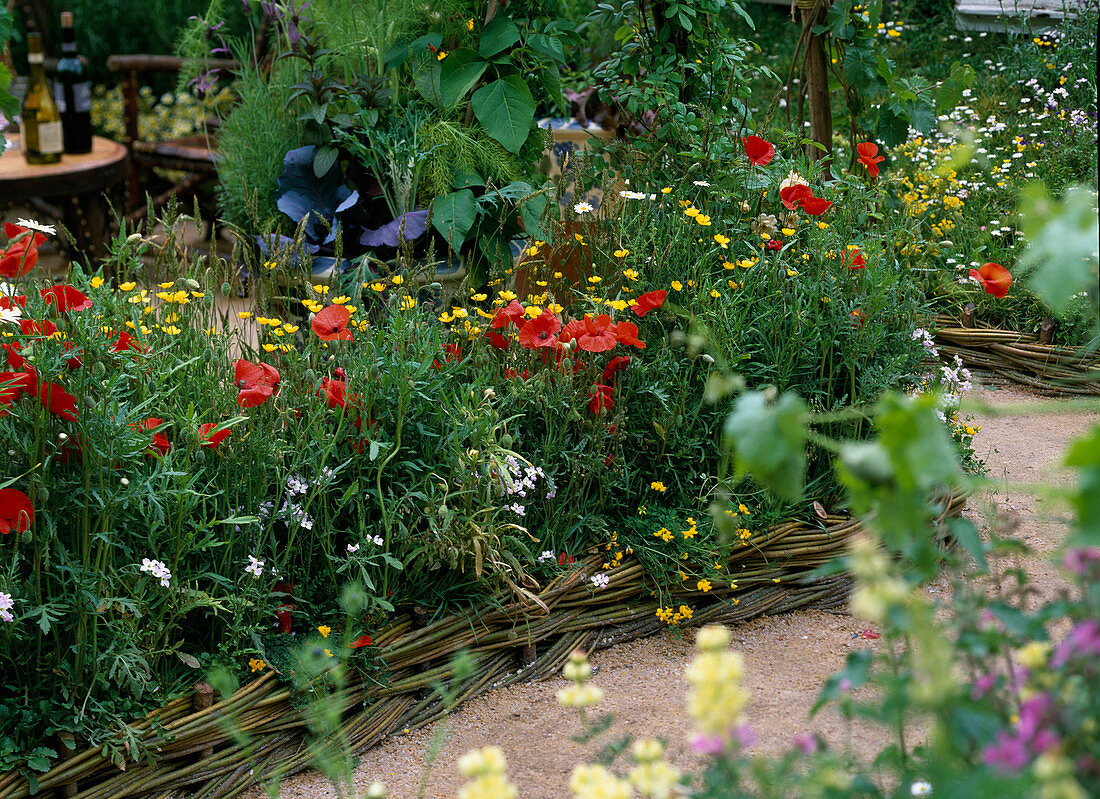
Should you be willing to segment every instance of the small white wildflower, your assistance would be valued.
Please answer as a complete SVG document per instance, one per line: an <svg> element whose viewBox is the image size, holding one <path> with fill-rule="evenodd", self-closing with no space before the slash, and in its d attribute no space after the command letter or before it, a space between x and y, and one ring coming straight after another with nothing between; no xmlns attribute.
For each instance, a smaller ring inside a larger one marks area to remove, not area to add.
<svg viewBox="0 0 1100 799"><path fill-rule="evenodd" d="M379 535L375 535L374 537L369 539L371 542L377 546L383 546L385 542L383 538Z"/></svg>
<svg viewBox="0 0 1100 799"><path fill-rule="evenodd" d="M607 587L611 579L605 574L601 572L593 575L590 579L592 584L596 589L601 590Z"/></svg>
<svg viewBox="0 0 1100 799"><path fill-rule="evenodd" d="M588 202L582 201L574 205L573 209L575 213L580 214L590 213L596 209Z"/></svg>
<svg viewBox="0 0 1100 799"><path fill-rule="evenodd" d="M918 780L913 782L910 789L911 796L929 796L932 792L932 786L927 780Z"/></svg>
<svg viewBox="0 0 1100 799"><path fill-rule="evenodd" d="M549 550L546 550L541 553L537 560L540 563L551 561L555 561L556 559L554 552Z"/></svg>
<svg viewBox="0 0 1100 799"><path fill-rule="evenodd" d="M250 574L255 580L262 576L266 561L258 559L251 555L248 555L249 564L245 569L246 573Z"/></svg>
<svg viewBox="0 0 1100 799"><path fill-rule="evenodd" d="M55 235L57 231L55 226L49 225L44 225L32 220L20 218L16 220L16 225L31 230L50 235Z"/></svg>
<svg viewBox="0 0 1100 799"><path fill-rule="evenodd" d="M163 587L169 588L172 575L166 564L158 560L146 558L143 558L141 566L139 568L141 572L147 573L151 574L154 578L158 579Z"/></svg>
<svg viewBox="0 0 1100 799"><path fill-rule="evenodd" d="M14 606L14 602L10 594L4 592L0 592L0 621L10 623L14 623L14 616L9 612Z"/></svg>
<svg viewBox="0 0 1100 799"><path fill-rule="evenodd" d="M360 548L360 544L347 544L347 553L353 553L357 552Z"/></svg>
<svg viewBox="0 0 1100 799"><path fill-rule="evenodd" d="M693 181L693 185L700 187L708 187L711 185L708 181L698 180L697 181Z"/></svg>

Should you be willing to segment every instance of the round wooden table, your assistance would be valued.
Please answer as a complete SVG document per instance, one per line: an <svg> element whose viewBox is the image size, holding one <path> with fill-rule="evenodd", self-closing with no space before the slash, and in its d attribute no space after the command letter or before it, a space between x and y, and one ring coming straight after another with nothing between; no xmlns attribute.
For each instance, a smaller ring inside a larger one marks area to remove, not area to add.
<svg viewBox="0 0 1100 799"><path fill-rule="evenodd" d="M93 137L93 148L90 153L78 155L63 155L60 163L45 165L32 165L27 163L19 146L19 134L5 134L16 145L0 153L0 202L23 202L53 198L62 201L58 207L51 209L73 236L73 246L94 255L102 255L109 230L110 193L125 183L130 167L127 149L124 145L99 136Z"/></svg>

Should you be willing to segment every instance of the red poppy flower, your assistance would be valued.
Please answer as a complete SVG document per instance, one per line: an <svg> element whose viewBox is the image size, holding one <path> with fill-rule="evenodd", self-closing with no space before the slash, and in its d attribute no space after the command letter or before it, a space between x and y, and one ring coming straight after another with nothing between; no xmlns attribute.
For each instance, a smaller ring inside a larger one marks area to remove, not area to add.
<svg viewBox="0 0 1100 799"><path fill-rule="evenodd" d="M526 348L535 348L554 347L558 342L557 334L562 330L561 320L549 310L544 309L539 316L525 324L520 330L518 341L520 345Z"/></svg>
<svg viewBox="0 0 1100 799"><path fill-rule="evenodd" d="M609 384L613 382L616 373L625 369L630 365L630 356L617 356L611 359L603 371L601 378L604 384Z"/></svg>
<svg viewBox="0 0 1100 799"><path fill-rule="evenodd" d="M255 364L239 358L235 363L235 383L238 387L245 388L266 387L275 388L280 380L280 375L277 369L269 364L262 362Z"/></svg>
<svg viewBox="0 0 1100 799"><path fill-rule="evenodd" d="M40 384L39 391L39 398L41 405L51 413L69 421L75 421L77 417L76 402L76 397L67 393L62 386L51 382Z"/></svg>
<svg viewBox="0 0 1100 799"><path fill-rule="evenodd" d="M27 299L26 295L15 295L11 296L0 296L0 309L9 310L14 306L25 307Z"/></svg>
<svg viewBox="0 0 1100 799"><path fill-rule="evenodd" d="M498 310L491 323L492 328L497 329L505 327L510 323L514 324L521 329L525 326L527 319L524 308L517 300L513 300L505 307Z"/></svg>
<svg viewBox="0 0 1100 799"><path fill-rule="evenodd" d="M0 373L0 384L7 384L0 388L0 404L8 404L18 401L23 393L37 395L37 375L33 372L16 372L6 371Z"/></svg>
<svg viewBox="0 0 1100 799"><path fill-rule="evenodd" d="M803 201L813 196L811 188L804 184L794 184L780 190L780 198L784 206L789 209L793 210L800 206Z"/></svg>
<svg viewBox="0 0 1100 799"><path fill-rule="evenodd" d="M1006 296L1012 283L1012 276L1007 269L995 263L986 263L979 269L968 270L970 278L978 281L986 292L999 299Z"/></svg>
<svg viewBox="0 0 1100 799"><path fill-rule="evenodd" d="M861 252L858 248L856 249L842 251L841 260L842 265L847 263L849 269L866 269L866 262Z"/></svg>
<svg viewBox="0 0 1100 799"><path fill-rule="evenodd" d="M502 335L492 330L486 332L486 336L491 346L499 350L506 350L509 346L509 341Z"/></svg>
<svg viewBox="0 0 1100 799"><path fill-rule="evenodd" d="M354 641L349 644L349 648L356 649L372 645L372 640L370 635L362 635Z"/></svg>
<svg viewBox="0 0 1100 799"><path fill-rule="evenodd" d="M635 314L640 317L644 317L649 311L659 309L663 306L667 294L667 290L656 290L639 295L636 301L631 307Z"/></svg>
<svg viewBox="0 0 1100 799"><path fill-rule="evenodd" d="M571 555L565 552L561 552L558 557L558 563L559 567L564 567L564 566L573 564L575 562L575 558Z"/></svg>
<svg viewBox="0 0 1100 799"><path fill-rule="evenodd" d="M215 432L216 423L205 423L199 426L198 431L199 442L201 446L212 449L216 449L220 443L230 436L231 430L227 428Z"/></svg>
<svg viewBox="0 0 1100 799"><path fill-rule="evenodd" d="M630 322L624 321L617 324L615 331L616 337L618 342L626 345L634 346L640 348L645 348L646 344L637 337L638 331L638 327Z"/></svg>
<svg viewBox="0 0 1100 799"><path fill-rule="evenodd" d="M8 365L12 370L21 371L26 368L26 360L20 355L21 346L18 342L8 344L0 344L0 349L3 349L7 354L7 361Z"/></svg>
<svg viewBox="0 0 1100 799"><path fill-rule="evenodd" d="M130 335L128 331L123 330L118 335L117 339L110 349L112 352L120 352L130 350L140 352L144 352L144 348Z"/></svg>
<svg viewBox="0 0 1100 799"><path fill-rule="evenodd" d="M328 407L335 408L345 408L349 405L357 405L359 400L359 395L355 394L347 395L346 382L342 380L330 380L326 378L322 380L322 385L320 395Z"/></svg>
<svg viewBox="0 0 1100 799"><path fill-rule="evenodd" d="M531 377L531 370L519 370L513 367L505 367L504 372L504 377L507 379L516 379L525 380Z"/></svg>
<svg viewBox="0 0 1100 799"><path fill-rule="evenodd" d="M857 144L858 161L866 167L872 177L877 177L879 173L878 163L884 162L885 158L878 155L878 148L877 144L870 142Z"/></svg>
<svg viewBox="0 0 1100 799"><path fill-rule="evenodd" d="M29 530L34 520L34 508L26 494L16 489L0 489L0 534L19 533Z"/></svg>
<svg viewBox="0 0 1100 799"><path fill-rule="evenodd" d="M330 305L315 315L310 323L313 331L322 341L345 340L353 340L353 333L346 328L351 318L351 312L343 305Z"/></svg>
<svg viewBox="0 0 1100 799"><path fill-rule="evenodd" d="M292 612L296 607L296 605L290 604L279 605L279 609L275 612L280 632L282 633L289 634L292 632Z"/></svg>
<svg viewBox="0 0 1100 799"><path fill-rule="evenodd" d="M775 155L775 146L759 137L752 135L742 139L746 154L751 162L756 165L763 166L769 163Z"/></svg>
<svg viewBox="0 0 1100 799"><path fill-rule="evenodd" d="M812 196L803 200L801 206L804 211L809 215L814 216L820 216L832 206L833 202L818 197Z"/></svg>
<svg viewBox="0 0 1100 799"><path fill-rule="evenodd" d="M40 290L45 302L55 304L59 312L64 313L70 311L81 311L91 307L93 303L91 299L78 290L68 285L57 285Z"/></svg>
<svg viewBox="0 0 1100 799"><path fill-rule="evenodd" d="M460 362L462 359L462 350L460 342L454 342L442 345L445 353L446 353L446 362ZM337 376L343 379L343 376L338 374Z"/></svg>
<svg viewBox="0 0 1100 799"><path fill-rule="evenodd" d="M47 337L54 335L58 329L53 323L47 320L41 321L30 319L21 319L19 322L20 329L23 334L30 336L34 335L38 336Z"/></svg>
<svg viewBox="0 0 1100 799"><path fill-rule="evenodd" d="M238 406L244 409L256 407L265 403L273 395L273 389L266 386L257 386L259 387L240 389L238 396Z"/></svg>
<svg viewBox="0 0 1100 799"><path fill-rule="evenodd" d="M559 338L564 341L576 339L578 348L588 352L601 352L611 350L618 341L616 333L616 327L611 321L610 316L602 314L593 319L589 314L580 320L575 320L566 325Z"/></svg>
<svg viewBox="0 0 1100 799"><path fill-rule="evenodd" d="M0 276L11 278L21 277L29 272L35 266L38 256L38 248L46 239L45 234L35 232L30 235L9 244L0 254ZM5 232L9 239L13 239L22 234L29 233L28 229L9 223L5 223Z"/></svg>
<svg viewBox="0 0 1100 799"><path fill-rule="evenodd" d="M863 311L857 308L850 313L852 320L853 327L859 328L864 324L866 317Z"/></svg>
<svg viewBox="0 0 1100 799"><path fill-rule="evenodd" d="M161 455L165 455L171 450L171 442L161 433L157 432L153 432L150 448L157 450ZM149 432L154 430L164 424L164 420L160 418L151 417L131 425L143 432Z"/></svg>
<svg viewBox="0 0 1100 799"><path fill-rule="evenodd" d="M781 250L783 245L781 241L777 239L769 239L765 245L766 249L773 251L777 251Z"/></svg>
<svg viewBox="0 0 1100 799"><path fill-rule="evenodd" d="M614 387L609 385L597 384L593 386L588 408L593 415L599 415L603 412L609 411L614 405L613 395L614 391Z"/></svg>

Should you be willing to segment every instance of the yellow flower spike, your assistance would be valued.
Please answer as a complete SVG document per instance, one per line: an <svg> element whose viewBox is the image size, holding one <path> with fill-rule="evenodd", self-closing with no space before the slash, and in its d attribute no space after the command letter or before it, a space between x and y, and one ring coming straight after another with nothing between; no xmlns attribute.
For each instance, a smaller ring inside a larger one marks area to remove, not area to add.
<svg viewBox="0 0 1100 799"><path fill-rule="evenodd" d="M728 244L730 243L731 239L721 234L716 234L713 238L719 245L723 249L728 249Z"/></svg>
<svg viewBox="0 0 1100 799"><path fill-rule="evenodd" d="M346 295L342 295L332 299L332 304L340 305L347 304L352 299Z"/></svg>
<svg viewBox="0 0 1100 799"><path fill-rule="evenodd" d="M682 291L683 286L680 281L672 281L671 286L672 289L678 292Z"/></svg>
<svg viewBox="0 0 1100 799"><path fill-rule="evenodd" d="M466 27L468 31L473 31L475 22L473 18L469 18L466 23Z"/></svg>
<svg viewBox="0 0 1100 799"><path fill-rule="evenodd" d="M95 289L99 288L104 282L104 278L98 275L90 281L90 286Z"/></svg>
<svg viewBox="0 0 1100 799"><path fill-rule="evenodd" d="M314 292L323 295L329 293L330 287L326 285L317 284L319 285L313 285L312 288Z"/></svg>
<svg viewBox="0 0 1100 799"><path fill-rule="evenodd" d="M246 320L253 317L253 313L246 311L241 311L236 314L238 319Z"/></svg>
<svg viewBox="0 0 1100 799"><path fill-rule="evenodd" d="M624 258L628 256L630 252L628 249L618 249L613 252L614 257L619 258Z"/></svg>

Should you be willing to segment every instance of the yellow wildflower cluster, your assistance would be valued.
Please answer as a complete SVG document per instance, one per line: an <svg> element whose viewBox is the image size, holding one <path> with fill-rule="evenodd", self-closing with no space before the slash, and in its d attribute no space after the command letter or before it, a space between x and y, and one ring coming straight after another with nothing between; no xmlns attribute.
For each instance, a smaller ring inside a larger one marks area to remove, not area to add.
<svg viewBox="0 0 1100 799"><path fill-rule="evenodd" d="M468 752L459 758L457 766L460 773L469 781L461 787L458 793L458 799L516 799L519 790L509 780L506 773L507 764L503 753L497 746L488 746Z"/></svg>
<svg viewBox="0 0 1100 799"><path fill-rule="evenodd" d="M658 608L655 615L662 621L672 626L677 625L681 620L693 618L693 610L685 604L681 604L678 609L674 609L670 606Z"/></svg>
<svg viewBox="0 0 1100 799"><path fill-rule="evenodd" d="M615 568L620 565L625 554L632 554L633 551L631 547L622 548L617 538L617 531L612 531L610 542L604 545L605 550L614 553L607 561L603 563L603 569L610 569Z"/></svg>

